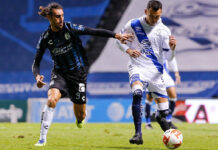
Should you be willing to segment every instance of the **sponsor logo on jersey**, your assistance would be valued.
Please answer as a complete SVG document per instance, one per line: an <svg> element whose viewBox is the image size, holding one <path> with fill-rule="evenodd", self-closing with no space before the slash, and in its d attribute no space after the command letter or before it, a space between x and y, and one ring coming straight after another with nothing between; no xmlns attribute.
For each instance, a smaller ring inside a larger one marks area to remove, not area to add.
<svg viewBox="0 0 218 150"><path fill-rule="evenodd" d="M53 45L53 41L51 40L49 40L48 43L49 45Z"/></svg>

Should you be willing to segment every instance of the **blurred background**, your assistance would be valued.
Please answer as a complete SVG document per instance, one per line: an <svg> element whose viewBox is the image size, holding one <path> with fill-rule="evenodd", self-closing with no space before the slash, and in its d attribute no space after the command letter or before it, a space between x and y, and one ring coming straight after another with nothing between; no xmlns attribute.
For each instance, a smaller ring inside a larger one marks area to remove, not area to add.
<svg viewBox="0 0 218 150"><path fill-rule="evenodd" d="M174 113L174 121L180 121L200 123L218 123L218 35L218 4L217 0L171 0L163 1L163 13L162 20L171 30L177 41L176 56L182 82L177 87L178 99ZM45 80L48 85L41 89L36 88L35 80L32 74L31 67L36 51L36 45L42 32L47 29L48 21L44 19L37 14L39 6L46 6L51 0L22 0L10 2L1 0L0 44L0 122L40 122L40 118L41 110L47 99L47 90L50 79L50 75L53 63L47 49L47 51L41 63L41 74L45 75ZM131 109L132 98L128 81L127 64L128 56L122 52L116 47L114 39L109 39L90 36L81 36L83 44L86 48L90 63L89 69L87 94L88 98L87 111L87 122L132 122ZM96 28L103 28L111 30L115 32L119 32L128 20L142 16L149 0L57 0L55 1L63 5L65 14L65 21L70 21L74 23ZM74 122L73 107L71 103L68 99L63 99L58 104L55 111L54 122ZM154 113L155 105L153 102L152 110Z"/></svg>

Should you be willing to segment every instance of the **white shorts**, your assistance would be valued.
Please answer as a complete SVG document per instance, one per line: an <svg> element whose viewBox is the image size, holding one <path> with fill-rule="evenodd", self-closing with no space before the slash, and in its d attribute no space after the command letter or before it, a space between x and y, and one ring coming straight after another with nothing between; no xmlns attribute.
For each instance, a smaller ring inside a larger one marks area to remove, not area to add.
<svg viewBox="0 0 218 150"><path fill-rule="evenodd" d="M164 68L163 75L163 79L165 83L166 87L166 88L175 87L175 83L171 76L170 77L170 73L169 75L165 70Z"/></svg>
<svg viewBox="0 0 218 150"><path fill-rule="evenodd" d="M154 71L152 72L148 70L139 68L134 68L129 71L129 79L131 86L134 81L141 81L139 82L143 83L143 87L145 91L148 90L152 97L155 98L168 98L167 94L166 89L165 83L164 83L162 74L158 72Z"/></svg>

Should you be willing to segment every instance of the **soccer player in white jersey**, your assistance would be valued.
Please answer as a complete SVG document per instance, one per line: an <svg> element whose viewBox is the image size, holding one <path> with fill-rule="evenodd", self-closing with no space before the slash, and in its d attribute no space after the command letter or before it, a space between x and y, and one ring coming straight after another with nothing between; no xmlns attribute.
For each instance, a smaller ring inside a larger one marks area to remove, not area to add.
<svg viewBox="0 0 218 150"><path fill-rule="evenodd" d="M143 144L142 134L141 129L141 108L142 94L145 89L149 89L148 90L157 103L156 120L160 125L163 131L170 129L169 125L166 120L166 116L167 116L169 112L168 95L167 97L166 87L162 78L163 70L163 53L169 59L173 58L174 52L176 45L176 40L171 34L170 30L163 24L161 20L162 10L162 3L157 0L150 0L145 11L145 15L139 18L133 19L127 23L122 31L124 33L129 33L133 34L133 40L125 45L117 41L117 43L120 49L127 53L130 57L128 65L128 69L130 82L133 95L132 109L132 113L134 122L135 130L135 135L128 141L132 144ZM168 50L170 51L164 51L163 49Z"/></svg>
<svg viewBox="0 0 218 150"><path fill-rule="evenodd" d="M165 60L164 62L164 66L163 79L166 86L167 93L169 98L169 108L170 110L168 115L166 118L169 123L170 127L171 128L176 129L177 127L173 124L171 118L172 120L172 115L175 107L175 103L177 99L176 89L175 87L175 83L177 84L178 84L182 81L181 80L177 64L175 56L171 61ZM151 113L150 115L151 109L151 105L153 98L148 92L147 97L147 99L145 105L145 113L146 125L146 129L153 129L152 125L151 124ZM174 81L170 75L169 73L169 69L173 71L174 73L175 78L175 82Z"/></svg>

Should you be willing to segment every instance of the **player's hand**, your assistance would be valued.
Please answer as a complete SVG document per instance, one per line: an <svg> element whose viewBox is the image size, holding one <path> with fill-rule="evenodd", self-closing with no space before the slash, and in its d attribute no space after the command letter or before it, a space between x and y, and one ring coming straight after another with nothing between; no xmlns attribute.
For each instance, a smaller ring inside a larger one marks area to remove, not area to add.
<svg viewBox="0 0 218 150"><path fill-rule="evenodd" d="M127 53L132 57L136 58L140 56L141 55L140 51L131 49L129 49L125 52Z"/></svg>
<svg viewBox="0 0 218 150"><path fill-rule="evenodd" d="M47 84L44 82L43 83L44 76L42 75L37 75L36 77L37 87L40 88L41 88L45 85Z"/></svg>
<svg viewBox="0 0 218 150"><path fill-rule="evenodd" d="M181 83L181 78L179 72L175 72L175 79L176 81L175 82L177 85Z"/></svg>
<svg viewBox="0 0 218 150"><path fill-rule="evenodd" d="M176 40L174 36L169 36L169 45L171 49L171 50L175 50L176 46Z"/></svg>
<svg viewBox="0 0 218 150"><path fill-rule="evenodd" d="M131 42L133 39L132 40L133 36L134 35L127 33L121 34L117 34L116 32L115 37L115 38L119 40L122 44L127 44L127 41Z"/></svg>

